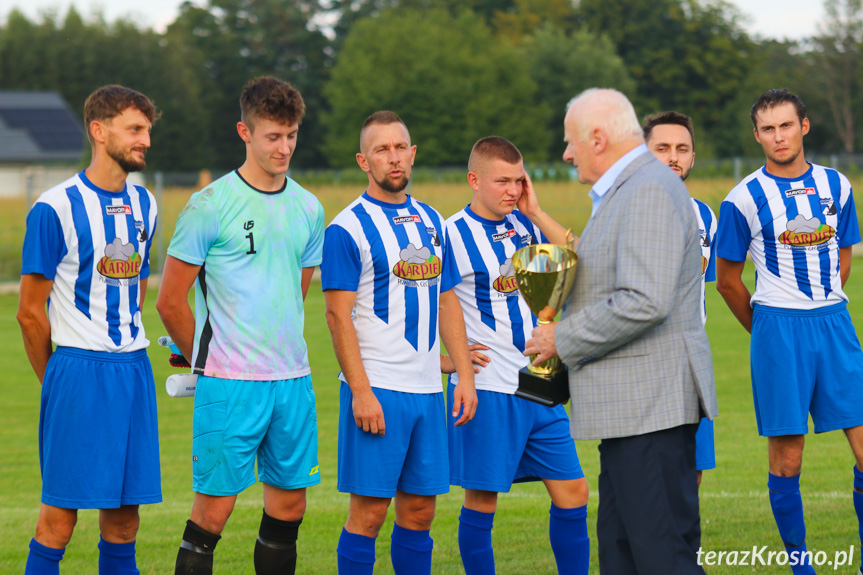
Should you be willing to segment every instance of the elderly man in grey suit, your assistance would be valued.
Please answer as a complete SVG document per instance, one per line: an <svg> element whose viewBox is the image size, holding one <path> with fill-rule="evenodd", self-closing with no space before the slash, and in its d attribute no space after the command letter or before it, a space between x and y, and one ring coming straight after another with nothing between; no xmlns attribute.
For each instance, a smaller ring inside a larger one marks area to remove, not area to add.
<svg viewBox="0 0 863 575"><path fill-rule="evenodd" d="M695 459L695 432L702 413L712 419L717 413L710 347L700 318L701 252L690 196L678 175L648 152L634 109L624 95L614 90L590 89L570 101L564 124L567 147L563 157L577 168L580 182L592 185L593 212L576 247L579 258L575 284L560 321L535 328L524 354L539 353L536 363L558 354L568 367L571 396L571 435L576 439L601 439L597 532L601 574L678 575L704 573L697 562L700 534Z"/></svg>

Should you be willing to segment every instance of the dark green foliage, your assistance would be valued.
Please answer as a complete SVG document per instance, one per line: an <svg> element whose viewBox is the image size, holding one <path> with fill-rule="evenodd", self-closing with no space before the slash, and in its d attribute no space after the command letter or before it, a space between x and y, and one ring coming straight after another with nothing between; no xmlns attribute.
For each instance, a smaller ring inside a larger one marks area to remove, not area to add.
<svg viewBox="0 0 863 575"><path fill-rule="evenodd" d="M608 36L637 84L635 107L640 115L666 110L676 110L693 117L698 132L706 137L700 139L698 144L703 152L709 150L721 155L740 154L744 134L738 124L728 119L741 109L736 99L746 87L751 74L758 67L758 47L741 28L735 8L721 0L702 2L695 0L658 0L648 3L637 0L581 0L580 14L586 29Z"/></svg>
<svg viewBox="0 0 863 575"><path fill-rule="evenodd" d="M547 23L524 41L522 47L528 61L531 75L540 88L537 99L550 107L551 113L548 130L552 137L547 148L547 158L558 159L563 151L563 122L566 104L576 95L586 89L599 86L616 88L631 97L635 95L636 85L621 58L615 54L614 47L607 37L599 36L587 31L578 31L568 35L554 24Z"/></svg>
<svg viewBox="0 0 863 575"><path fill-rule="evenodd" d="M298 170L353 165L359 122L374 109L391 108L404 115L420 148L420 164L462 164L472 141L491 133L509 136L536 162L558 158L564 104L578 92L590 86L614 86L630 96L640 116L671 108L694 117L699 157L761 154L752 139L748 107L766 88L789 87L807 102L813 127L806 146L828 152L853 151L859 143L861 76L858 63L863 32L861 0L825 0L825 21L813 26L812 36L789 42L749 37L741 28L738 11L724 0L458 0L210 0L204 4L183 3L167 30L157 32L127 21L106 22L99 14L84 20L73 7L63 15L50 10L34 22L13 9L0 26L0 87L5 90L56 90L78 112L89 92L106 83L122 83L154 98L164 117L154 128L149 164L150 169L228 171L243 162L244 149L236 133L240 89L253 77L270 73L292 83L302 93L308 107L293 164Z"/></svg>
<svg viewBox="0 0 863 575"><path fill-rule="evenodd" d="M494 134L511 139L528 159L541 158L548 146L548 106L536 103L537 85L530 76L525 59L510 44L495 39L486 25L474 13L464 12L455 18L445 11L392 10L358 23L344 44L325 91L332 111L325 118L329 159L333 165L351 165L358 150L359 131L364 119L375 110L391 109L400 115L410 130L413 143L418 145L417 163L423 165L463 165L474 142L481 137Z"/></svg>

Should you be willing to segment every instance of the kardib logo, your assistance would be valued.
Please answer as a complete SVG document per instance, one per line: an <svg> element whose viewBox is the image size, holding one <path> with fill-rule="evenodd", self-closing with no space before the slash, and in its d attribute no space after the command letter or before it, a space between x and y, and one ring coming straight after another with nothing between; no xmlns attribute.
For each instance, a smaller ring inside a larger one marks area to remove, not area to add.
<svg viewBox="0 0 863 575"><path fill-rule="evenodd" d="M517 291L518 288L514 274L514 269L512 263L512 259L508 258L499 268L500 276L493 282L493 286L496 291L507 294Z"/></svg>
<svg viewBox="0 0 863 575"><path fill-rule="evenodd" d="M105 256L101 258L97 266L97 270L104 276L116 279L122 279L135 277L139 275L142 261L141 255L137 253L131 243L124 244L120 238L115 238L111 244L107 245L104 251Z"/></svg>
<svg viewBox="0 0 863 575"><path fill-rule="evenodd" d="M441 274L442 268L441 261L439 257L431 253L431 250L425 246L419 248L410 243L406 248L402 249L399 254L400 259L393 268L393 274L402 279L415 281L436 278Z"/></svg>
<svg viewBox="0 0 863 575"><path fill-rule="evenodd" d="M817 217L807 218L802 215L798 215L792 220L788 221L786 227L786 231L779 236L779 241L784 244L794 246L806 246L817 245L825 243L835 236L836 232L834 228L826 224L822 224Z"/></svg>

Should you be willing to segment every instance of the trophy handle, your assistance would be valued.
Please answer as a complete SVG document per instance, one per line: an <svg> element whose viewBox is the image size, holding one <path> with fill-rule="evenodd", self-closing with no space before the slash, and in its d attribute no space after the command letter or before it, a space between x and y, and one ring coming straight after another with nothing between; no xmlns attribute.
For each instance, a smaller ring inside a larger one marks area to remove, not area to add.
<svg viewBox="0 0 863 575"><path fill-rule="evenodd" d="M574 252L576 251L576 246L578 238L572 232L571 228L566 230L564 238L564 246Z"/></svg>

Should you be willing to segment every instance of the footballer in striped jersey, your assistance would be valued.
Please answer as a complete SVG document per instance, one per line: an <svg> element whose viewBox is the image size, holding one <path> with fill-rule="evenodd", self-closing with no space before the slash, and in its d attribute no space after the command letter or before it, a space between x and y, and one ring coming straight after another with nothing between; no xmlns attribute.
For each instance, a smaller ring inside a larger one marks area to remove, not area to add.
<svg viewBox="0 0 863 575"><path fill-rule="evenodd" d="M29 213L23 251L18 317L28 357L42 387L39 442L42 477L42 505L25 573L56 573L76 523L78 509L100 509L100 571L136 573L135 542L139 522L138 505L161 502L160 466L155 392L141 312L150 271L150 251L157 218L156 201L150 192L127 181L129 173L142 170L150 143L150 130L159 113L147 96L119 85L108 85L95 90L85 102L84 118L93 158L88 168L41 195Z"/></svg>
<svg viewBox="0 0 863 575"><path fill-rule="evenodd" d="M806 552L806 531L799 480L805 439L810 414L816 433L843 429L857 460L853 470L853 496L859 529L863 533L863 371L863 352L846 306L848 298L842 289L850 274L851 246L861 240L851 187L847 178L836 170L807 162L802 141L811 126L802 100L786 89L765 92L750 109L755 137L766 155L766 165L740 181L721 204L717 243L717 288L736 317L751 335L750 350L753 395L758 433L768 438L769 468L768 495L781 538L786 547L795 575L816 573ZM755 291L751 294L741 278L747 255L751 257L756 273Z"/></svg>

